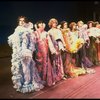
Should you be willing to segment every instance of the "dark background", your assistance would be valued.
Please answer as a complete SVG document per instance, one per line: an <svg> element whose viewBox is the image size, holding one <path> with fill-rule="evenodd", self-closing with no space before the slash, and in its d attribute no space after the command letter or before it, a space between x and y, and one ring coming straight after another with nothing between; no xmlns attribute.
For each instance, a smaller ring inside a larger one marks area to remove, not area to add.
<svg viewBox="0 0 100 100"><path fill-rule="evenodd" d="M77 22L78 20L82 20L86 23L90 20L100 21L100 18L99 14L100 10L100 2L98 1L0 1L0 44L4 44L5 42L7 45L7 37L13 33L15 28L16 28L17 24L17 20L18 16L22 16L21 15L25 16L34 24L39 20L43 20L46 24L46 30L48 30L48 23L49 19L53 17L57 19L60 22L64 20L66 20L69 24L72 20L73 21Z"/></svg>

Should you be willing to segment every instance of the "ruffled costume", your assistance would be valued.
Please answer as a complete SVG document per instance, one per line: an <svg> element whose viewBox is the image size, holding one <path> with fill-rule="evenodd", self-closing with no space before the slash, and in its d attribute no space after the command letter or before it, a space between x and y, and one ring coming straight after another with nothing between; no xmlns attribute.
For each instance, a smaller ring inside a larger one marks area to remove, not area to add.
<svg viewBox="0 0 100 100"><path fill-rule="evenodd" d="M41 78L39 77L37 68L35 67L35 63L33 59L32 58L33 51L35 50L34 43L32 38L34 38L32 34L31 35L32 31L32 30L28 28L20 26L18 26L15 30L15 32L11 35L8 37L8 43L11 48L12 46L12 57L11 62L12 64L11 69L12 77L13 85L15 86L13 86L16 90L17 91L24 93L35 91L38 91L44 87L41 83Z"/></svg>

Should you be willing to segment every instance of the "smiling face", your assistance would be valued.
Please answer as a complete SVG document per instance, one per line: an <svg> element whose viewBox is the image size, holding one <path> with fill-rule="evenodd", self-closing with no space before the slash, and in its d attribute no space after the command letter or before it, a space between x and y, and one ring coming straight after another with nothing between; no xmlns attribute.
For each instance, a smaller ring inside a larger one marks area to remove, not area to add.
<svg viewBox="0 0 100 100"><path fill-rule="evenodd" d="M19 25L20 26L26 25L25 24L25 19L24 18L20 18L18 23Z"/></svg>
<svg viewBox="0 0 100 100"><path fill-rule="evenodd" d="M71 22L69 26L71 30L72 31L76 31L77 29L77 24L75 22Z"/></svg>
<svg viewBox="0 0 100 100"><path fill-rule="evenodd" d="M41 31L45 29L44 28L43 23L39 23L38 26L38 27Z"/></svg>
<svg viewBox="0 0 100 100"><path fill-rule="evenodd" d="M89 28L93 27L93 24L91 23L89 23L88 27L89 25Z"/></svg>
<svg viewBox="0 0 100 100"><path fill-rule="evenodd" d="M45 27L46 26L44 22L40 21L41 22L37 22L36 26L37 24L37 29L41 30L39 31L44 31Z"/></svg>
<svg viewBox="0 0 100 100"><path fill-rule="evenodd" d="M82 27L84 25L83 21L78 21L77 25L79 26L77 27Z"/></svg>
<svg viewBox="0 0 100 100"><path fill-rule="evenodd" d="M65 29L68 27L67 23L64 23L63 26L64 30Z"/></svg>
<svg viewBox="0 0 100 100"><path fill-rule="evenodd" d="M53 22L52 24L52 28L56 28L57 26L57 22Z"/></svg>
<svg viewBox="0 0 100 100"><path fill-rule="evenodd" d="M51 18L53 19L50 19L48 24L50 28L57 28L58 22L55 18Z"/></svg>

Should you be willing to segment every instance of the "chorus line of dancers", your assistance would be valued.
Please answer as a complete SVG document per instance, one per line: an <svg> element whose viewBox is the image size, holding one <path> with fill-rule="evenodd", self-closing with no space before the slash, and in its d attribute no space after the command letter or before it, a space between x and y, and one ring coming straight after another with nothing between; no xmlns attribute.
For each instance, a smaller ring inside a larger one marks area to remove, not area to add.
<svg viewBox="0 0 100 100"><path fill-rule="evenodd" d="M18 19L18 25L15 29L13 34L11 34L8 38L8 43L11 48L12 46L12 50L11 69L13 86L16 90L17 91L24 93L32 92L41 90L42 89L47 86L51 86L54 85L61 80L64 80L68 78L68 77L72 77L73 78L83 74L95 73L93 66L98 66L100 62L100 26L99 22L88 21L87 25L86 23L85 25L83 21L73 22L72 22L68 25L67 21L62 21L62 22L58 24L58 20L55 18L51 18L48 23L48 25L50 29L47 31L45 29L46 25L42 20L36 22L33 26L33 23L27 20L28 19L24 16L19 16Z"/></svg>

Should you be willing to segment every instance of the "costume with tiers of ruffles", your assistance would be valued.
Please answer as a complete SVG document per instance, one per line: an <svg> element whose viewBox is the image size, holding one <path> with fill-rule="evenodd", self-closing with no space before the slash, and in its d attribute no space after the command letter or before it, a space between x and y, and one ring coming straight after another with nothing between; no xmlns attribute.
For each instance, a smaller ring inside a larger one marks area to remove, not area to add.
<svg viewBox="0 0 100 100"><path fill-rule="evenodd" d="M30 33L32 33L32 30L28 28L20 26L18 26L15 30L15 32L11 35L8 37L8 43L11 48L12 46L12 57L11 62L12 64L11 69L12 77L13 85L15 86L13 86L16 90L17 91L24 93L35 91L38 91L44 87L41 82L41 78L39 77L37 68L36 68L34 60L32 58L33 51L35 50L34 43L33 38L34 40L34 36Z"/></svg>

